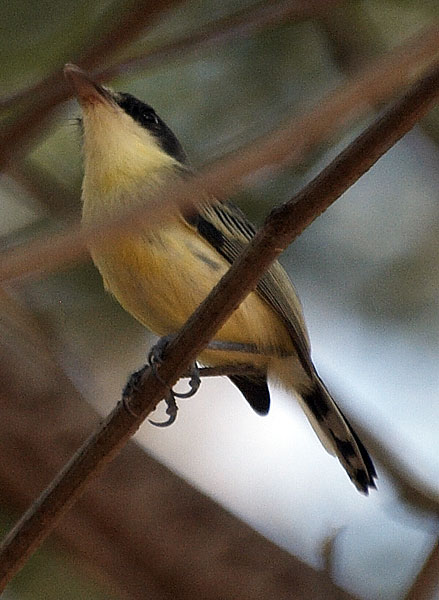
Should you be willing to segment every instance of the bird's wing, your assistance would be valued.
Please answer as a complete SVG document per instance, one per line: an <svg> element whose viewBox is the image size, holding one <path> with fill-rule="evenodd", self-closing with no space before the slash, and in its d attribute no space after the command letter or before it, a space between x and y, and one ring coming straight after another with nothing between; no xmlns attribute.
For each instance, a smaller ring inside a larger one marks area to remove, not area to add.
<svg viewBox="0 0 439 600"><path fill-rule="evenodd" d="M231 204L216 201L202 206L196 214L186 218L187 222L197 229L198 233L223 257L232 264L246 246L256 234L256 230L239 209ZM257 286L257 292L276 312L283 320L290 334L296 352L300 359L305 371L311 375L313 368L310 356L310 345L299 299L291 282L280 264L276 261L261 278Z"/></svg>
<svg viewBox="0 0 439 600"><path fill-rule="evenodd" d="M302 397L302 404L313 428L326 449L338 457L351 479L359 490L367 494L369 487L375 487L374 479L376 474L373 464L365 448L316 373L310 358L310 347L301 307L293 286L280 264L275 262L259 281L257 291L261 296L283 320L290 334L293 345L305 371L309 374L315 385ZM255 235L256 231L239 209L231 205L218 202L203 206L198 214L188 220L196 228L201 236L210 243L212 247L231 263L236 259L243 249ZM264 414L269 411L269 396L265 378L256 386L244 377L242 381L234 381L255 410Z"/></svg>

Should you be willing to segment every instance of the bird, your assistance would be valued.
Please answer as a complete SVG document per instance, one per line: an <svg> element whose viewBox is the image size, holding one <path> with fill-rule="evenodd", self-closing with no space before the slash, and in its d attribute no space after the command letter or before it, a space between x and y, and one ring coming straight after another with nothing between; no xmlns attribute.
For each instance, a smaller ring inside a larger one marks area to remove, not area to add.
<svg viewBox="0 0 439 600"><path fill-rule="evenodd" d="M90 245L91 256L102 277L105 289L113 295L124 309L153 333L161 337L175 334L204 299L255 235L256 230L240 209L232 204L200 193L191 212L171 211L167 218L156 225L146 227L108 244ZM367 450L323 383L311 358L311 347L301 305L292 283L279 262L274 262L260 280L257 286L231 315L215 336L218 347L207 347L198 358L202 364L212 366L252 367L252 374L231 374L229 378L259 415L267 414L270 407L269 379L279 385L299 401L312 427L326 450L337 457L355 487L364 494L375 487L376 471ZM82 146L84 170L82 189L82 221L91 224L157 197L169 184L189 179L194 173L180 141L151 106L126 92L117 92L96 82L76 65L66 64L64 72L81 107Z"/></svg>

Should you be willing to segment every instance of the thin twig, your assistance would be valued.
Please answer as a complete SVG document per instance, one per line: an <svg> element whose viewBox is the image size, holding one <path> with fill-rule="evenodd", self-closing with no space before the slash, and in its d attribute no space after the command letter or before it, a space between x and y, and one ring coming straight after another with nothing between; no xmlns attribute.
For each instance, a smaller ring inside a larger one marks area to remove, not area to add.
<svg viewBox="0 0 439 600"><path fill-rule="evenodd" d="M333 580L334 573L334 569L336 546L337 539L339 535L343 528L339 527L331 530L325 537L322 542L320 553L321 557L323 561L323 570L327 575L330 580Z"/></svg>
<svg viewBox="0 0 439 600"><path fill-rule="evenodd" d="M172 188L160 195L147 205L127 212L123 211L115 218L105 219L89 229L82 229L77 225L71 226L66 232L54 234L27 244L24 248L16 248L0 256L0 281L21 277L33 273L49 272L62 265L84 257L87 253L87 245L125 232L156 225L159 220L165 218L168 210L175 202L190 208L194 198L198 197L200 188L215 196L228 197L234 192L245 177L269 165L272 170L279 169L286 163L293 164L299 162L307 152L328 139L338 129L368 112L369 106L391 95L412 79L414 70L419 73L419 64L430 63L434 58L439 59L439 26L429 29L361 72L357 77L323 98L315 108L304 115L291 119L276 131L225 159L216 162L203 170L197 178Z"/></svg>
<svg viewBox="0 0 439 600"><path fill-rule="evenodd" d="M129 412L120 401L99 428L76 453L42 495L23 516L4 541L0 551L0 590L2 590L31 554L49 534L55 525L81 494L84 488L122 448L169 389L188 368L231 314L250 291L254 289L262 274L279 254L319 215L327 208L363 174L424 115L436 100L439 93L439 68L413 87L395 106L350 145L321 173L287 204L273 211L251 243L167 347L165 360L157 366L158 378L149 371L138 391L129 401Z"/></svg>

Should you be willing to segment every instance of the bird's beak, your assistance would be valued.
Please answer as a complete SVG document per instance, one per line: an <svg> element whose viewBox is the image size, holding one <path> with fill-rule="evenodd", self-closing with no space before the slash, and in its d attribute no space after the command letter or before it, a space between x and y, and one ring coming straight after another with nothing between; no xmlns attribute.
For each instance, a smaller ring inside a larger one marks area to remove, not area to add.
<svg viewBox="0 0 439 600"><path fill-rule="evenodd" d="M97 104L114 105L114 101L108 91L91 79L88 74L74 64L69 63L64 66L64 75L72 87L81 105L88 106Z"/></svg>

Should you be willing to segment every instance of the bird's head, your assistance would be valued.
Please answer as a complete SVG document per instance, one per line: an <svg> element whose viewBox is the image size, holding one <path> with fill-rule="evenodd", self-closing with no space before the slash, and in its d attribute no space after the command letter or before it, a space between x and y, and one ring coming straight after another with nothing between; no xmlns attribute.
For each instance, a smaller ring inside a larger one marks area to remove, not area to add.
<svg viewBox="0 0 439 600"><path fill-rule="evenodd" d="M91 185L103 192L110 190L115 186L123 188L166 170L186 163L186 156L177 138L152 107L127 93L115 92L97 83L86 73L75 65L67 64L64 70L65 76L72 86L82 109L82 125L84 140L84 157L85 169L84 186Z"/></svg>

